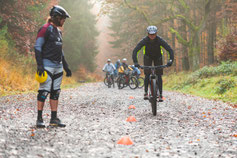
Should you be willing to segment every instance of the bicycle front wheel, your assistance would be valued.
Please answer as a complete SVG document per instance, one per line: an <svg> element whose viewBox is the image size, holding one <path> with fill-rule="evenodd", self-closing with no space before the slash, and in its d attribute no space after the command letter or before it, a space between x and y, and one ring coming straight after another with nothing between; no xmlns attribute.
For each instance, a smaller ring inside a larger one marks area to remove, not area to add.
<svg viewBox="0 0 237 158"><path fill-rule="evenodd" d="M124 78L120 77L119 77L117 81L118 90L119 89L120 89L124 88L124 84L125 82Z"/></svg>
<svg viewBox="0 0 237 158"><path fill-rule="evenodd" d="M136 80L138 80L138 88L142 88L144 85L144 78L142 77L140 77Z"/></svg>
<svg viewBox="0 0 237 158"><path fill-rule="evenodd" d="M108 85L108 81L106 76L104 79L104 83L107 87Z"/></svg>
<svg viewBox="0 0 237 158"><path fill-rule="evenodd" d="M138 87L138 82L136 78L135 77L131 77L129 80L129 87L134 90L135 89Z"/></svg>
<svg viewBox="0 0 237 158"><path fill-rule="evenodd" d="M156 79L152 79L151 81L150 90L152 97L151 95L151 100L152 112L155 117L157 113L157 90Z"/></svg>
<svg viewBox="0 0 237 158"><path fill-rule="evenodd" d="M107 81L108 79L108 88L111 88L112 83L111 78L111 76L108 76Z"/></svg>

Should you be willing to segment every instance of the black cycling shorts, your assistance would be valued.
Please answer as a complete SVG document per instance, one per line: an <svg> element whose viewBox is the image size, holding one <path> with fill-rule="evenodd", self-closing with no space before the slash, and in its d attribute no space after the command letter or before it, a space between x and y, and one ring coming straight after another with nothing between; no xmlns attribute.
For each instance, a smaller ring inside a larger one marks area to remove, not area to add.
<svg viewBox="0 0 237 158"><path fill-rule="evenodd" d="M152 62L154 65L155 66L163 65L162 58L163 57L158 58L160 57L154 57L152 58L146 55L144 55L144 66L152 66ZM156 74L159 75L163 75L163 69L156 69ZM149 75L151 72L151 70L149 69L144 69L144 71L145 75Z"/></svg>

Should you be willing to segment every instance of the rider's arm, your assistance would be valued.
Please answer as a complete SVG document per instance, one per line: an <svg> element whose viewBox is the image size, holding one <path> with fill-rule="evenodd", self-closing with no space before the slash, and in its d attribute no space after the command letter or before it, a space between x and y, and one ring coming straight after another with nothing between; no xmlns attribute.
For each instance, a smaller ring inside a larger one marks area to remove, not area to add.
<svg viewBox="0 0 237 158"><path fill-rule="evenodd" d="M128 66L128 70L129 68L132 72L133 70L134 69L130 66Z"/></svg>
<svg viewBox="0 0 237 158"><path fill-rule="evenodd" d="M35 56L37 64L37 66L39 66L43 67L43 63L42 50L43 46L45 43L46 39L48 35L47 27L49 26L45 25L44 25L38 32L35 45L34 46L35 52Z"/></svg>
<svg viewBox="0 0 237 158"><path fill-rule="evenodd" d="M64 70L68 70L69 68L68 63L67 63L64 55L64 51L62 51L62 62Z"/></svg>
<svg viewBox="0 0 237 158"><path fill-rule="evenodd" d="M112 64L111 64L114 70L116 70L115 66Z"/></svg>
<svg viewBox="0 0 237 158"><path fill-rule="evenodd" d="M103 70L104 72L107 66L107 64L105 64L103 68Z"/></svg>
<svg viewBox="0 0 237 158"><path fill-rule="evenodd" d="M143 38L137 45L134 49L133 51L132 58L134 63L138 63L138 55L140 51L145 44L145 38Z"/></svg>
<svg viewBox="0 0 237 158"><path fill-rule="evenodd" d="M174 59L174 53L172 49L167 42L160 37L158 37L160 41L161 46L167 50L169 54L171 60L173 61Z"/></svg>

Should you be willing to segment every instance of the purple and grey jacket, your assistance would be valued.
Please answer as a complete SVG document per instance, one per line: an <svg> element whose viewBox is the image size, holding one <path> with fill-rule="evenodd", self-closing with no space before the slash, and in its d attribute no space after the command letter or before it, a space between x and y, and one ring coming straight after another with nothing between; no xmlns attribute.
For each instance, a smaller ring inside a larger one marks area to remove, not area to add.
<svg viewBox="0 0 237 158"><path fill-rule="evenodd" d="M35 48L35 55L38 67L39 66L52 66L62 65L62 61L65 62L64 55L62 48L62 34L60 30L56 27L49 23L46 23L39 29L36 41L34 48Z"/></svg>

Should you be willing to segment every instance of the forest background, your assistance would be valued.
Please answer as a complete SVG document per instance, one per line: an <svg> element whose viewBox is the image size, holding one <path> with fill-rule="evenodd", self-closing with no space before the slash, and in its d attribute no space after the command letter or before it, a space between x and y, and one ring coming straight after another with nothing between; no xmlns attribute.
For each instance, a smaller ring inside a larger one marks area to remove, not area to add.
<svg viewBox="0 0 237 158"><path fill-rule="evenodd" d="M113 61L127 57L130 64L132 64L131 53L136 44L146 35L146 28L149 24L158 26L158 35L162 36L171 46L175 51L175 61L173 66L165 73L173 76L171 81L168 76L164 81L167 89L180 91L212 98L216 99L229 98L225 101L237 102L236 97L237 92L236 87L237 61L237 4L236 0L89 0L26 0L0 0L0 76L0 95L5 95L33 91L37 90L37 82L33 81L36 67L34 56L34 43L38 29L44 24L48 16L48 12L51 7L56 4L61 5L67 9L72 18L67 20L63 28L64 46L65 55L73 72L73 78L69 79L64 78L64 86L77 84L80 81L95 81L101 78L96 74L103 63L97 62L96 58L97 54L104 53L104 61L110 57ZM100 44L97 38L101 32L96 29L96 24L99 18L104 16L109 17L109 21L107 34L109 38L105 42L109 42L111 48L102 51L98 48ZM93 4L100 3L100 11L98 15L92 14ZM139 55L139 60L142 64L142 55ZM164 62L169 57L164 54Z"/></svg>

